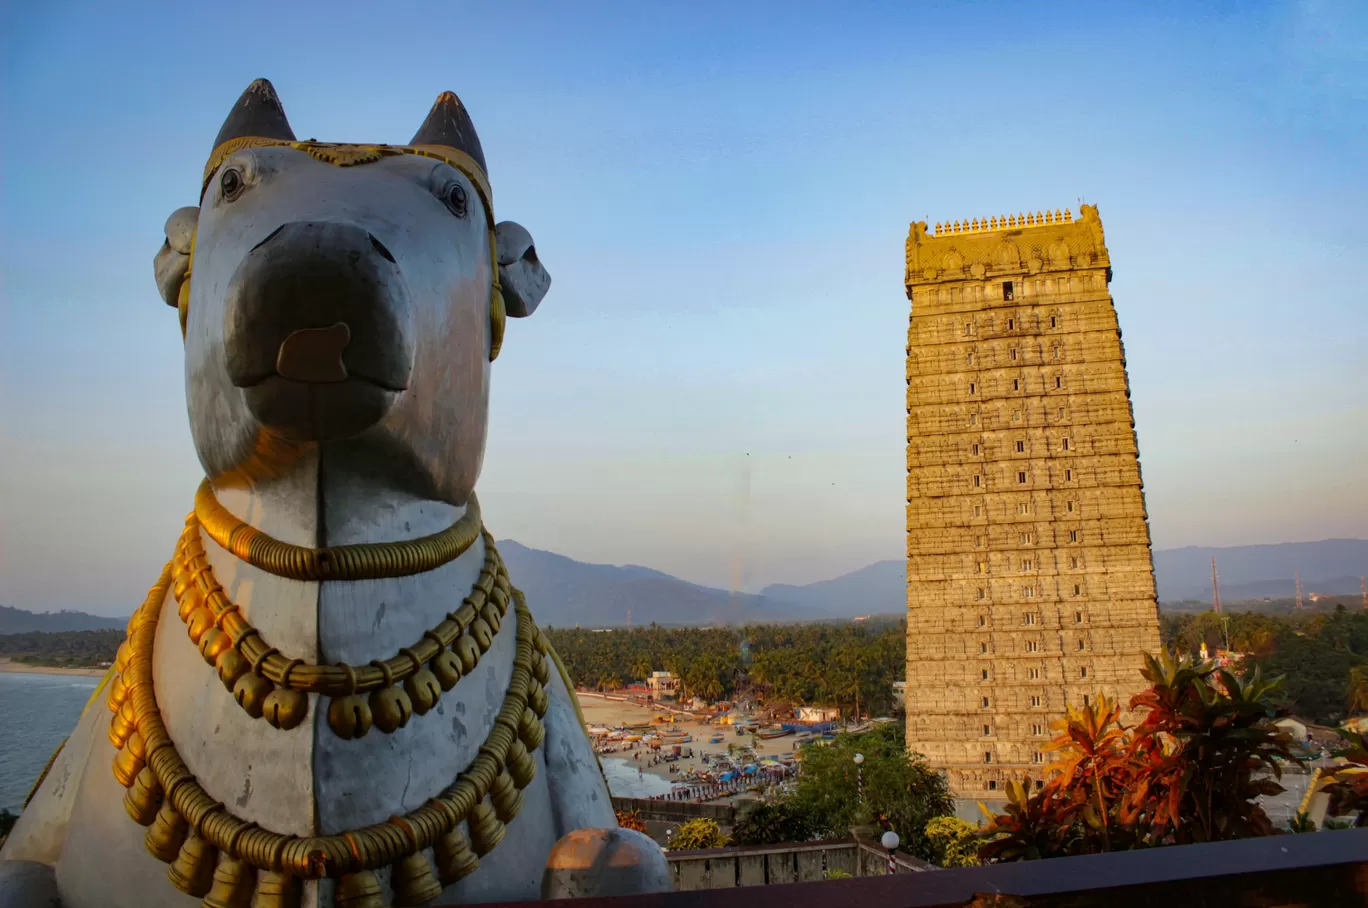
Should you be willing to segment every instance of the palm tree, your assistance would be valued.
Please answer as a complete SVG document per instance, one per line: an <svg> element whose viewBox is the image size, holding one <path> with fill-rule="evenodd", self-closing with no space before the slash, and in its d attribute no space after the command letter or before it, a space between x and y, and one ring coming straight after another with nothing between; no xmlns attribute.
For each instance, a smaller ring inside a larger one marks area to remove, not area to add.
<svg viewBox="0 0 1368 908"><path fill-rule="evenodd" d="M631 664L630 672L633 677L638 678L644 681L649 678L652 668L650 658L644 653L639 653L635 658Z"/></svg>

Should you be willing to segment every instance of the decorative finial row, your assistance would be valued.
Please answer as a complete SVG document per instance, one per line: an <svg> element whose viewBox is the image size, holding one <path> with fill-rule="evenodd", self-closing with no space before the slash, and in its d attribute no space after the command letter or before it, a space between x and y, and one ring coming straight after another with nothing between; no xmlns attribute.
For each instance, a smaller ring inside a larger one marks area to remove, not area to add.
<svg viewBox="0 0 1368 908"><path fill-rule="evenodd" d="M1032 214L1024 214L997 216L989 218L939 223L935 224L933 234L938 236L984 232L997 230L1071 223L1074 217L1069 209L1064 209L1062 213L1057 209L1053 212L1045 211Z"/></svg>

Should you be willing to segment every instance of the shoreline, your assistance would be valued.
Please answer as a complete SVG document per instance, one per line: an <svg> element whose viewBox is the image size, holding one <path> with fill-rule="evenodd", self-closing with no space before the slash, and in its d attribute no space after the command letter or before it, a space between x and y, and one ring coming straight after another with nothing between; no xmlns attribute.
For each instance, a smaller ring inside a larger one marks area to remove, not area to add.
<svg viewBox="0 0 1368 908"><path fill-rule="evenodd" d="M0 673L13 673L59 675L100 678L107 672L108 668L94 668L47 666L18 662L6 659L0 661Z"/></svg>

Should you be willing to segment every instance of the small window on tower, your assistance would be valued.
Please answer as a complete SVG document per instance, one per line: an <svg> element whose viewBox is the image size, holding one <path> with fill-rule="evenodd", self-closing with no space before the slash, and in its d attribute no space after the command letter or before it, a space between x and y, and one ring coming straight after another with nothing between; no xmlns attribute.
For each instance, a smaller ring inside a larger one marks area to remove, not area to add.
<svg viewBox="0 0 1368 908"><path fill-rule="evenodd" d="M1044 724L1032 724L1031 728L1032 730L1032 735L1037 736L1042 736L1044 733Z"/></svg>
<svg viewBox="0 0 1368 908"><path fill-rule="evenodd" d="M1017 504L1017 515L1025 515L1029 514L1029 510L1030 508L1029 503L1023 502Z"/></svg>
<svg viewBox="0 0 1368 908"><path fill-rule="evenodd" d="M981 600L985 598L985 592L983 588L978 588L976 591L976 599Z"/></svg>
<svg viewBox="0 0 1368 908"><path fill-rule="evenodd" d="M1085 694L1083 696L1083 705L1086 706L1090 705L1090 699L1089 695Z"/></svg>
<svg viewBox="0 0 1368 908"><path fill-rule="evenodd" d="M984 763L986 764L992 762L992 752L984 752Z"/></svg>
<svg viewBox="0 0 1368 908"><path fill-rule="evenodd" d="M1024 453L1024 440L1017 440L1016 443L1016 451L1019 453Z"/></svg>
<svg viewBox="0 0 1368 908"><path fill-rule="evenodd" d="M988 654L988 642L980 642L980 654Z"/></svg>
<svg viewBox="0 0 1368 908"><path fill-rule="evenodd" d="M1020 391L1020 379L1013 379L1013 391Z"/></svg>
<svg viewBox="0 0 1368 908"><path fill-rule="evenodd" d="M1065 481L1067 482L1072 481L1072 473L1071 469L1065 469Z"/></svg>
<svg viewBox="0 0 1368 908"><path fill-rule="evenodd" d="M1019 471L1018 476L1018 480L1019 484L1025 484L1027 481L1027 474L1023 471Z"/></svg>
<svg viewBox="0 0 1368 908"><path fill-rule="evenodd" d="M1032 753L1032 758L1033 762L1038 764L1044 762L1044 756L1043 752L1037 751Z"/></svg>
<svg viewBox="0 0 1368 908"><path fill-rule="evenodd" d="M1078 534L1079 531L1075 530L1069 530L1069 542L1074 543L1078 542L1079 537Z"/></svg>
<svg viewBox="0 0 1368 908"><path fill-rule="evenodd" d="M1028 680L1039 680L1041 676L1041 670L1038 668L1028 668Z"/></svg>
<svg viewBox="0 0 1368 908"><path fill-rule="evenodd" d="M1008 325L1008 330L1014 330L1015 324L1015 320L1009 317L1007 327Z"/></svg>
<svg viewBox="0 0 1368 908"><path fill-rule="evenodd" d="M972 395L976 393L976 383L970 381L969 386L969 393Z"/></svg>
<svg viewBox="0 0 1368 908"><path fill-rule="evenodd" d="M1075 611L1075 623L1082 623L1083 619L1083 615L1082 611Z"/></svg>
<svg viewBox="0 0 1368 908"><path fill-rule="evenodd" d="M1073 513L1075 509L1075 501L1070 500L1066 502L1067 513Z"/></svg>
<svg viewBox="0 0 1368 908"><path fill-rule="evenodd" d="M1062 388L1062 377L1057 376L1055 380L1055 387L1058 389Z"/></svg>
<svg viewBox="0 0 1368 908"><path fill-rule="evenodd" d="M987 786L988 790L993 791L997 790L997 784L996 780L989 780Z"/></svg>
<svg viewBox="0 0 1368 908"><path fill-rule="evenodd" d="M1038 708L1042 707L1042 699L1039 695L1035 695L1031 697L1031 706L1034 708Z"/></svg>
<svg viewBox="0 0 1368 908"><path fill-rule="evenodd" d="M1069 438L1062 438L1062 449L1066 451L1070 450L1070 442Z"/></svg>
<svg viewBox="0 0 1368 908"><path fill-rule="evenodd" d="M978 413L970 413L969 416L969 425L976 425L978 421Z"/></svg>
<svg viewBox="0 0 1368 908"><path fill-rule="evenodd" d="M986 697L981 698L981 703L983 708L989 708L989 699L990 698Z"/></svg>
<svg viewBox="0 0 1368 908"><path fill-rule="evenodd" d="M1015 423L1021 421L1022 415L1022 411L1018 409L1013 411L1012 418Z"/></svg>
<svg viewBox="0 0 1368 908"><path fill-rule="evenodd" d="M1038 645L1037 641L1027 641L1026 646L1026 652L1034 652L1038 651Z"/></svg>
<svg viewBox="0 0 1368 908"><path fill-rule="evenodd" d="M1002 284L1003 295L1003 299L1007 301L1013 300L1014 296L1014 291L1013 282L1007 281Z"/></svg>
<svg viewBox="0 0 1368 908"><path fill-rule="evenodd" d="M965 323L964 328L964 335L968 336L972 334L972 323Z"/></svg>
<svg viewBox="0 0 1368 908"><path fill-rule="evenodd" d="M1050 320L1050 327L1054 328L1058 327L1058 321L1056 316L1052 316Z"/></svg>
<svg viewBox="0 0 1368 908"><path fill-rule="evenodd" d="M989 671L986 669L981 669L981 680L985 680L985 681L989 679Z"/></svg>
<svg viewBox="0 0 1368 908"><path fill-rule="evenodd" d="M977 488L981 487L982 483L982 479L981 475L975 474L973 478L973 487Z"/></svg>
<svg viewBox="0 0 1368 908"><path fill-rule="evenodd" d="M1077 596L1081 596L1081 585L1075 583L1073 595L1077 597Z"/></svg>
<svg viewBox="0 0 1368 908"><path fill-rule="evenodd" d="M1010 348L1009 356L1012 361L1016 361L1018 357L1018 353L1017 349L1013 347L1014 348Z"/></svg>
<svg viewBox="0 0 1368 908"><path fill-rule="evenodd" d="M973 517L978 518L982 516L982 505L974 505L973 510Z"/></svg>
<svg viewBox="0 0 1368 908"><path fill-rule="evenodd" d="M1088 669L1086 666L1081 668L1080 673L1080 677L1084 679L1088 678Z"/></svg>
<svg viewBox="0 0 1368 908"><path fill-rule="evenodd" d="M991 726L985 724L983 727L983 736L991 736Z"/></svg>
<svg viewBox="0 0 1368 908"><path fill-rule="evenodd" d="M981 614L978 618L978 626L983 628L986 624L986 617Z"/></svg>
<svg viewBox="0 0 1368 908"><path fill-rule="evenodd" d="M1086 647L1086 642L1081 638L1078 642L1078 650L1083 651Z"/></svg>
<svg viewBox="0 0 1368 908"><path fill-rule="evenodd" d="M975 442L972 446L972 454L977 457L980 453L980 444Z"/></svg>

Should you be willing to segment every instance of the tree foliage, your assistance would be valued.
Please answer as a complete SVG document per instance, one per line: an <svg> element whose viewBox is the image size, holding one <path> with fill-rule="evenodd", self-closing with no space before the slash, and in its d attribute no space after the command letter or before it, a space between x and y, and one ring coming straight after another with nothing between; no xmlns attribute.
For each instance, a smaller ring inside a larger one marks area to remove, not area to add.
<svg viewBox="0 0 1368 908"><path fill-rule="evenodd" d="M1157 658L1148 655L1142 673L1152 686L1131 699L1130 708L1145 715L1135 727L1123 727L1118 705L1102 696L1081 708L1069 708L1064 719L1053 724L1057 734L1048 748L1059 754L1043 787L1031 794L1019 783L1010 784L1005 812L992 818L978 834L984 840L978 855L985 861L1006 861L1248 837L1274 833L1273 825L1256 799L1281 792L1281 765L1295 761L1292 738L1272 721L1286 712L1279 704L1279 679L1266 681L1258 668L1244 678L1166 651Z"/></svg>
<svg viewBox="0 0 1368 908"><path fill-rule="evenodd" d="M48 632L30 632L0 635L0 655L13 661L35 665L78 668L92 668L112 662L126 634L123 630L108 629L100 630Z"/></svg>
<svg viewBox="0 0 1368 908"><path fill-rule="evenodd" d="M1210 651L1226 648L1249 656L1249 665L1260 667L1266 677L1287 676L1282 689L1293 712L1319 723L1334 725L1347 714L1368 713L1368 612L1347 610L1341 603L1332 610L1278 615L1244 612L1161 615L1161 631L1166 646L1195 657L1204 642Z"/></svg>
<svg viewBox="0 0 1368 908"><path fill-rule="evenodd" d="M739 809L737 821L731 833L731 843L735 845L763 845L809 841L819 838L822 832L816 821L806 808L792 799L782 798L753 801Z"/></svg>
<svg viewBox="0 0 1368 908"><path fill-rule="evenodd" d="M946 777L931 768L921 755L906 751L904 723L897 722L879 724L870 732L856 735L842 734L827 746L815 746L804 749L803 769L791 798L797 808L812 818L815 834L826 839L848 835L851 828L867 818L898 833L905 850L929 860L934 853L924 830L931 819L954 812ZM863 802L860 795L859 774L853 756L862 752Z"/></svg>
<svg viewBox="0 0 1368 908"><path fill-rule="evenodd" d="M644 628L599 631L548 628L546 632L576 683L595 689L609 689L645 679L651 670L669 670L678 676L686 694L714 701L731 698L745 686L771 701L784 700L797 704L837 705L847 712L881 715L892 712L892 682L904 678L906 656L905 623L876 626L843 624L765 625L736 628L664 628L654 625Z"/></svg>

